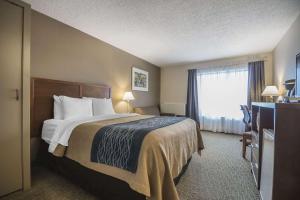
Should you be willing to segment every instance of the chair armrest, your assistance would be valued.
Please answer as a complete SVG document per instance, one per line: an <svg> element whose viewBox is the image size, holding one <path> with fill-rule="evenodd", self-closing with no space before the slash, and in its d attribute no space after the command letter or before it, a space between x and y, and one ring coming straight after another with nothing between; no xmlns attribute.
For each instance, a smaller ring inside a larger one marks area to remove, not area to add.
<svg viewBox="0 0 300 200"><path fill-rule="evenodd" d="M160 113L161 116L177 116L173 113Z"/></svg>

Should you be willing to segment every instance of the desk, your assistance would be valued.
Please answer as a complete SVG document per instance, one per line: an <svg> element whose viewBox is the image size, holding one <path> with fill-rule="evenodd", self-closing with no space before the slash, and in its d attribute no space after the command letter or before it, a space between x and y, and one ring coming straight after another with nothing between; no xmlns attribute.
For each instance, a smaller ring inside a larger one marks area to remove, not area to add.
<svg viewBox="0 0 300 200"><path fill-rule="evenodd" d="M262 154L263 134L263 129L274 129L274 112L275 104L273 103L263 103L255 102L253 103L252 104L252 119L251 126L252 142L250 146L251 148L251 167L254 178L255 181L258 189L260 189L261 171Z"/></svg>
<svg viewBox="0 0 300 200"><path fill-rule="evenodd" d="M254 102L252 105L252 133L251 156L251 169L258 189L260 189L260 193L263 200L275 200L298 199L300 198L300 121L300 104L298 103L293 104L275 103L264 103Z"/></svg>

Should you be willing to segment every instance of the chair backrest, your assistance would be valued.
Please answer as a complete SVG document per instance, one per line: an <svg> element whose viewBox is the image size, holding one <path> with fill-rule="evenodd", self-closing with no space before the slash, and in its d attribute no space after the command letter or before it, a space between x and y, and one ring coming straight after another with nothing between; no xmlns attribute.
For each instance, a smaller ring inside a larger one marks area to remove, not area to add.
<svg viewBox="0 0 300 200"><path fill-rule="evenodd" d="M243 122L245 123L246 127L247 130L246 131L250 128L251 128L251 115L249 109L247 105L240 105L242 111L244 115Z"/></svg>

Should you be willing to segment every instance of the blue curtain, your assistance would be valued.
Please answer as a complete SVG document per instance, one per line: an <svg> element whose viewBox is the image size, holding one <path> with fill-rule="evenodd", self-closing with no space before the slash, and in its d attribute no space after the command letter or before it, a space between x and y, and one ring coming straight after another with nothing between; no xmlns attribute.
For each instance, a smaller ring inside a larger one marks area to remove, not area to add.
<svg viewBox="0 0 300 200"><path fill-rule="evenodd" d="M249 108L251 108L251 103L254 102L260 102L264 101L264 97L261 95L265 87L265 78L264 61L258 61L254 62L249 62L248 65L248 94L247 103Z"/></svg>
<svg viewBox="0 0 300 200"><path fill-rule="evenodd" d="M188 70L188 84L187 93L186 112L186 116L194 120L199 124L200 124L199 115L198 98L197 79L197 69L190 69L192 70Z"/></svg>

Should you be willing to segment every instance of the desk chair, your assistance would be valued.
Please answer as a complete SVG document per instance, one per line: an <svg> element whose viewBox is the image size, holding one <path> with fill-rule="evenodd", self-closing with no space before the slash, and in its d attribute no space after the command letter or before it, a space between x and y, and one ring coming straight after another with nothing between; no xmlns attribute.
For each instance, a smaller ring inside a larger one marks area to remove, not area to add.
<svg viewBox="0 0 300 200"><path fill-rule="evenodd" d="M246 155L246 147L249 146L250 146L252 138L251 131L251 115L249 109L247 105L240 105L241 107L241 109L244 115L243 121L245 124L245 132L243 133L241 141L242 141L242 155L244 159Z"/></svg>

